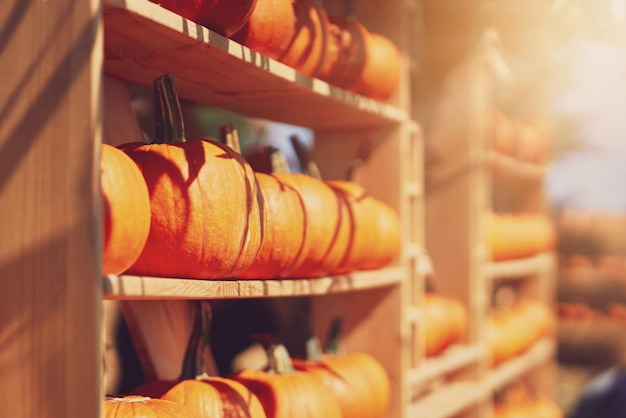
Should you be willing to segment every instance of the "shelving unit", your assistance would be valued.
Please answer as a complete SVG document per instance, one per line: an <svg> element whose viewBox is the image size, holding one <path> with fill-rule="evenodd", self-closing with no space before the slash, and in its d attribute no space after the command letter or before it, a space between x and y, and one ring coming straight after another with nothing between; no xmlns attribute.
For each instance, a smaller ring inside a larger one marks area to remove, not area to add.
<svg viewBox="0 0 626 418"><path fill-rule="evenodd" d="M419 354L413 348L418 339L414 315L423 286L417 267L423 252L422 138L419 126L409 117L408 58L397 94L387 103L377 102L302 75L292 69L180 17L146 0L116 0L77 2L63 1L52 3L3 2L2 22L8 39L0 62L11 71L0 95L4 104L15 103L15 108L4 107L0 139L1 207L11 214L0 222L5 239L0 245L1 275L5 290L0 300L3 327L0 360L4 378L0 385L8 415L24 417L99 417L104 391L102 380L103 301L120 301L128 311L149 309L179 315L173 346L165 348L163 361L178 365L179 350L189 326L185 311L188 300L263 298L284 300L306 298L315 331L322 334L333 316L344 316L344 350L368 352L381 362L392 380L392 399L389 417L407 417L412 396L407 390L407 374L417 366ZM315 156L325 178L341 178L363 139L371 143L371 152L354 176L369 192L398 211L403 226L402 251L389 268L318 279L193 281L184 279L119 276L100 277L102 226L99 181L99 146L103 141L114 145L141 138L124 88L127 81L149 87L153 79L168 71L175 75L178 92L183 99L229 110L247 116L311 128L315 133ZM368 0L353 3L352 13L370 29L384 33L406 54L410 40L406 29L415 12L400 1L386 4ZM168 324L136 324L149 334L149 326L162 326L161 334L167 333ZM343 11L349 2L331 1L327 7ZM166 377L167 367L155 368L155 377ZM159 350L165 347L143 346L138 349Z"/></svg>
<svg viewBox="0 0 626 418"><path fill-rule="evenodd" d="M552 360L553 340L542 341L521 357L492 371L485 368L484 326L490 288L495 281L543 275L549 280L554 258L548 253L516 262L489 263L480 236L483 227L480 215L487 208L492 180L508 176L524 182L541 179L543 168L523 164L485 150L482 118L487 98L481 93L487 81L479 60L469 62L471 81L464 72L443 98L473 102L465 118L455 118L454 132L440 132L433 142L444 148L438 165L423 167L424 149L421 126L412 118L409 51L413 48L410 26L419 19L418 2L326 1L329 11L345 14L346 6L367 28L387 35L401 50L405 59L399 90L387 104L368 99L311 78L145 0L111 0L36 2L8 0L0 6L4 39L0 65L8 71L0 89L0 206L5 214L0 220L0 281L3 291L0 301L0 396L6 416L58 418L99 417L104 391L102 370L104 302L119 301L135 327L141 327L147 357L153 359L152 377L168 377L177 372L190 325L189 300L202 299L221 301L252 299L306 301L314 332L323 336L331 319L339 314L344 320L344 350L369 352L383 364L392 382L390 418L473 416L485 417L494 390ZM314 156L325 178L341 178L365 140L372 151L356 172L355 181L399 212L402 226L402 252L388 268L317 279L207 281L183 279L100 275L102 222L99 182L99 145L103 142L114 144L141 139L126 88L127 81L149 87L153 79L168 71L175 75L177 90L183 99L236 112L242 115L311 128L315 134ZM471 318L468 338L436 358L424 357L420 309L426 283L420 266L428 254L435 262L438 288L464 302ZM424 172L431 181L445 185L425 200ZM440 220L437 216L451 213L451 207L457 216ZM469 140L458 142L454 134L461 132ZM154 329L172 338L155 338ZM542 287L538 291L549 300L550 294Z"/></svg>
<svg viewBox="0 0 626 418"><path fill-rule="evenodd" d="M450 73L429 119L425 122L426 142L425 174L426 248L433 261L435 272L434 286L437 291L461 301L469 311L469 333L464 345L485 350L469 370L449 382L450 391L460 392L450 400L442 416L487 417L491 414L494 395L519 380L526 382L536 393L552 397L556 340L551 336L537 342L525 352L495 367L489 364L487 318L493 304L496 290L504 286L516 288L517 294L552 305L554 301L557 262L556 255L550 251L519 259L492 262L486 239L485 215L493 210L536 211L543 209L542 181L546 166L522 161L491 148L488 125L495 100L492 57L497 49L493 33L488 29L478 44ZM432 402L428 397L423 402Z"/></svg>

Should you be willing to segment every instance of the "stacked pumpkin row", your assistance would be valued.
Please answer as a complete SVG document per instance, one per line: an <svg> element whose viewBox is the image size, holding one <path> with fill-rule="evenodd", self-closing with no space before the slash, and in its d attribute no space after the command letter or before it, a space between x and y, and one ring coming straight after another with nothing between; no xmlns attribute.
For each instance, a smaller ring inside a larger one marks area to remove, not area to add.
<svg viewBox="0 0 626 418"><path fill-rule="evenodd" d="M240 154L224 143L212 139L185 140L180 109L174 90L172 77L168 75L155 80L157 102L160 115L155 140L149 144L141 142L127 143L115 148L104 144L102 155L102 185L105 220L103 274L127 273L146 276L192 278L196 279L318 277L330 274L341 274L360 269L376 269L388 264L396 255L400 246L399 223L396 213L386 204L372 197L359 185L346 181L323 181L301 173L256 173Z"/></svg>
<svg viewBox="0 0 626 418"><path fill-rule="evenodd" d="M546 164L550 151L550 135L546 125L537 120L523 120L511 117L501 110L497 108L493 108L489 127L491 138L491 145L494 150L500 153L528 163L539 164Z"/></svg>
<svg viewBox="0 0 626 418"><path fill-rule="evenodd" d="M424 350L426 356L434 356L442 353L447 348L462 341L466 337L468 322L466 309L460 302L453 298L432 292L429 292L424 295L423 316L423 322L425 338L425 345Z"/></svg>
<svg viewBox="0 0 626 418"><path fill-rule="evenodd" d="M529 212L525 213L501 213L489 212L486 219L486 236L487 244L492 260L496 261L516 259L527 257L546 251L552 250L556 247L557 239L556 229L548 216L542 213Z"/></svg>
<svg viewBox="0 0 626 418"><path fill-rule="evenodd" d="M487 324L487 339L491 354L490 358L492 365L497 365L522 353L542 338L550 335L554 332L555 320L554 314L546 304L535 300L518 299L508 308L494 309L489 316Z"/></svg>
<svg viewBox="0 0 626 418"><path fill-rule="evenodd" d="M397 88L399 82L400 64L400 53L396 46L385 36L371 32L355 19L329 15L320 2L313 0L201 0L194 1L161 0L150 0L170 10L226 36L270 58L275 59L294 68L303 74L321 79L340 87L379 100L387 100Z"/></svg>
<svg viewBox="0 0 626 418"><path fill-rule="evenodd" d="M204 363L205 350L209 345L210 309L207 301L200 301L198 305L196 319L186 352L181 375L176 380L155 380L144 383L127 395L105 401L106 418L123 417L145 417L131 410L138 403L154 403L165 402L164 407L180 409L179 415L149 415L205 418L288 418L297 417L318 418L383 418L388 412L391 390L390 381L382 365L373 357L364 353L355 352L346 354L338 353L335 348L339 344L337 335L323 353L315 336L306 342L307 354L305 359L291 357L284 345L274 342L269 335L261 335L258 339L267 351L267 368L244 368L227 376L209 376ZM130 410L125 416L124 409Z"/></svg>
<svg viewBox="0 0 626 418"><path fill-rule="evenodd" d="M494 403L494 418L525 418L529 417L538 418L564 418L563 410L551 399L545 396L534 394L527 388L521 385L508 390L504 397Z"/></svg>

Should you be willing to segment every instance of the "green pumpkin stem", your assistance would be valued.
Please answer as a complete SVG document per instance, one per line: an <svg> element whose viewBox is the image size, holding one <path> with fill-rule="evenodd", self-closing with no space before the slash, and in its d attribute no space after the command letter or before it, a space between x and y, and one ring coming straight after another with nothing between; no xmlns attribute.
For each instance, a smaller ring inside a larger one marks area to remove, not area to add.
<svg viewBox="0 0 626 418"><path fill-rule="evenodd" d="M203 379L210 376L206 369L205 361L205 354L210 352L210 328L212 320L212 311L209 302L205 300L200 300L195 302L195 313L193 326L183 361L182 371L179 380L194 379Z"/></svg>
<svg viewBox="0 0 626 418"><path fill-rule="evenodd" d="M152 143L162 144L165 143L180 143L185 141L184 123L180 103L175 88L173 75L168 73L156 78L153 82L153 87L155 99L156 125L155 135Z"/></svg>
<svg viewBox="0 0 626 418"><path fill-rule="evenodd" d="M341 317L335 317L332 322L328 335L326 348L325 351L328 354L338 354L339 350L339 344L342 325L343 321Z"/></svg>

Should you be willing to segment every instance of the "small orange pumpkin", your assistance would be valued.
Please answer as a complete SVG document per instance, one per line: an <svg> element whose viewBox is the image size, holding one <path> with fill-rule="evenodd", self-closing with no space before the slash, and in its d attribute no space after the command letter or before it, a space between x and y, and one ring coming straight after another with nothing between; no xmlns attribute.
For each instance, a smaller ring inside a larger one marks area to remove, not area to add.
<svg viewBox="0 0 626 418"><path fill-rule="evenodd" d="M143 275L210 279L234 277L252 264L262 244L265 221L263 202L254 173L248 164L237 152L216 140L204 139L186 141L180 108L173 84L173 76L168 75L155 79L155 86L159 119L156 144L131 143L120 146L140 167L149 190L152 214L150 233L142 253L128 272ZM168 119L175 123L167 124Z"/></svg>
<svg viewBox="0 0 626 418"><path fill-rule="evenodd" d="M275 173L287 173L288 169L280 152L276 149L265 149L266 157L272 161L272 173L257 172L256 176L264 199L267 223L262 246L253 264L238 276L239 278L257 279L282 278L287 277L302 263L308 252L308 241L306 236L307 214L303 199L295 188L281 180ZM276 161L280 160L280 164Z"/></svg>
<svg viewBox="0 0 626 418"><path fill-rule="evenodd" d="M108 144L101 144L101 188L104 206L103 211L104 224L103 257L102 274L120 274L127 270L139 257L147 240L150 228L150 200L146 183L137 164L122 151Z"/></svg>
<svg viewBox="0 0 626 418"><path fill-rule="evenodd" d="M376 242L379 231L377 207L374 202L374 198L361 186L353 182L342 180L327 180L326 184L330 186L346 204L348 217L346 221L350 227L349 240L345 254L337 267L330 272L334 274L342 274L362 268L372 261L372 257L376 257Z"/></svg>
<svg viewBox="0 0 626 418"><path fill-rule="evenodd" d="M373 236L371 245L374 247L371 253L371 257L363 264L362 269L377 269L386 266L397 256L400 251L401 241L401 230L399 217L396 211L388 204L376 198L371 204L373 205L376 221L376 231Z"/></svg>
<svg viewBox="0 0 626 418"><path fill-rule="evenodd" d="M307 342L307 359L292 358L292 362L295 369L309 373L319 378L321 382L333 392L339 401L343 418L380 418L385 416L390 405L391 383L385 370L379 361L369 354L358 352L344 353L340 354L335 350L339 345L339 335L341 322L338 318L334 321L327 351L322 354L319 342L315 336L311 336Z"/></svg>
<svg viewBox="0 0 626 418"><path fill-rule="evenodd" d="M211 307L206 300L197 301L195 319L184 359L182 372L177 380L158 380L147 382L134 389L133 394L146 396L175 402L183 405L194 414L195 418L266 418L263 408L258 398L242 384L230 379L216 376L209 376L205 367L204 360L205 352L210 346L209 338L212 316Z"/></svg>
<svg viewBox="0 0 626 418"><path fill-rule="evenodd" d="M185 1L175 0L149 0L155 3L162 5L161 6L227 37L231 36L239 30L247 21L254 10L257 0L189 0Z"/></svg>
<svg viewBox="0 0 626 418"><path fill-rule="evenodd" d="M175 402L142 396L130 395L118 397L108 397L104 402L104 418L135 418L139 417L146 418L197 418L194 414L182 405Z"/></svg>
<svg viewBox="0 0 626 418"><path fill-rule="evenodd" d="M245 369L231 376L231 378L240 382L251 390L260 399L268 418L290 418L301 416L332 418L343 418L339 401L333 392L328 388L316 377L306 372L294 370L289 354L283 345L272 345L268 348L269 370Z"/></svg>
<svg viewBox="0 0 626 418"><path fill-rule="evenodd" d="M232 35L232 39L270 58L277 59L285 52L294 36L296 18L294 7L293 0L257 0L253 11L244 25L241 29Z"/></svg>
<svg viewBox="0 0 626 418"><path fill-rule="evenodd" d="M383 35L369 31L365 44L365 61L363 69L360 75L356 92L368 97L378 100L384 101L389 99L398 87L401 67L401 55L397 47L390 39Z"/></svg>
<svg viewBox="0 0 626 418"><path fill-rule="evenodd" d="M294 0L295 16L295 30L294 35L289 45L283 54L279 57L279 61L294 68L305 75L315 76L319 73L325 59L326 37L326 28L329 24L329 20L325 10L322 6L310 0Z"/></svg>

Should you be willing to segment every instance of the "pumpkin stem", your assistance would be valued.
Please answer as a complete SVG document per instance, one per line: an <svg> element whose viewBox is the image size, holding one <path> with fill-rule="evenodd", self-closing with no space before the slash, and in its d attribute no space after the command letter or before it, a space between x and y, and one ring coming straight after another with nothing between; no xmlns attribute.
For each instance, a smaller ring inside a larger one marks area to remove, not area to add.
<svg viewBox="0 0 626 418"><path fill-rule="evenodd" d="M206 369L205 360L206 353L210 353L210 344L209 340L210 332L210 327L212 320L212 311L209 302L205 300L200 300L195 302L195 312L194 323L185 354L184 358L182 371L179 380L194 379L204 379L209 376Z"/></svg>
<svg viewBox="0 0 626 418"><path fill-rule="evenodd" d="M323 180L321 174L317 165L310 157L309 151L302 143L297 135L292 135L290 139L295 152L304 173L310 176L319 180Z"/></svg>
<svg viewBox="0 0 626 418"><path fill-rule="evenodd" d="M289 167L284 156L281 151L277 148L272 146L266 146L265 149L266 152L269 156L270 164L272 173L289 173L290 171Z"/></svg>
<svg viewBox="0 0 626 418"><path fill-rule="evenodd" d="M323 351L319 339L313 332L311 328L309 317L307 313L301 313L301 320L302 326L304 330L306 338L305 343L305 352L306 360L311 361L321 361L323 357Z"/></svg>
<svg viewBox="0 0 626 418"><path fill-rule="evenodd" d="M232 149L239 154L241 154L241 148L237 130L233 125L221 125L220 128L220 139L222 143L228 146Z"/></svg>
<svg viewBox="0 0 626 418"><path fill-rule="evenodd" d="M325 352L329 354L338 354L339 350L339 343L342 325L343 321L341 317L335 317L332 322L330 328L328 335L326 348Z"/></svg>
<svg viewBox="0 0 626 418"><path fill-rule="evenodd" d="M254 334L253 339L262 344L268 357L268 364L267 373L276 374L291 374L295 372L289 352L283 344L277 344L269 334Z"/></svg>
<svg viewBox="0 0 626 418"><path fill-rule="evenodd" d="M180 143L185 141L184 123L180 103L174 85L174 78L172 74L168 73L156 78L153 82L153 87L155 99L156 125L155 135L152 143L162 144L163 143Z"/></svg>

